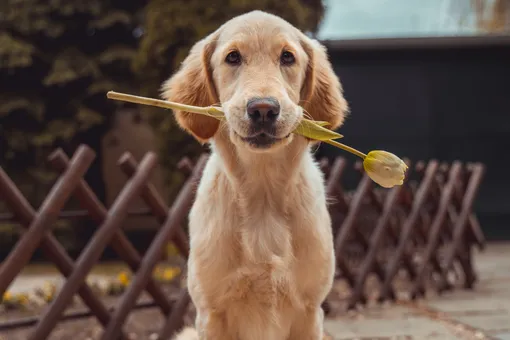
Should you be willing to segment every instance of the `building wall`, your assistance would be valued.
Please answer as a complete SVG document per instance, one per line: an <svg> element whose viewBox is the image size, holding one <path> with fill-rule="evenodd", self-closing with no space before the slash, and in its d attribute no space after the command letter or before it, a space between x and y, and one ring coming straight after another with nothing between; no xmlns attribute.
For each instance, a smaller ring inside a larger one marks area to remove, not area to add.
<svg viewBox="0 0 510 340"><path fill-rule="evenodd" d="M475 207L489 238L510 238L510 229L506 228L510 219L510 181L507 176L510 160L506 155L510 149L510 46L492 46L448 49L444 48L388 48L342 49L338 43L336 48L330 48L330 54L335 70L341 78L352 113L341 130L346 142L363 150L386 149L414 160L435 158L446 161L458 160L483 162L487 169ZM327 147L321 152L334 153L340 152Z"/></svg>

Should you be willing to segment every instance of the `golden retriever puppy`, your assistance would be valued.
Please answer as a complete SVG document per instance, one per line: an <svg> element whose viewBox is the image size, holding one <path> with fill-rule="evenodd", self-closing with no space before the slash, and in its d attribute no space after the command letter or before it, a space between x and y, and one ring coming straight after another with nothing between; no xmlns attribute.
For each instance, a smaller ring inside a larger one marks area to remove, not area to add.
<svg viewBox="0 0 510 340"><path fill-rule="evenodd" d="M199 186L196 199L189 215L191 250L188 265L188 290L197 309L196 329L186 329L176 339L229 340L283 340L287 339L318 340L323 338L323 312L320 306L332 286L335 265L330 216L327 209L323 176L311 153L311 141L292 133L303 117L329 122L336 129L343 121L347 107L339 80L333 71L324 48L319 44L279 17L259 11L254 11L232 19L194 46L178 72L163 85L163 97L168 100L198 106L221 104L227 118L221 123L213 118L186 112L175 112L178 124L201 142L210 144L212 152Z"/></svg>

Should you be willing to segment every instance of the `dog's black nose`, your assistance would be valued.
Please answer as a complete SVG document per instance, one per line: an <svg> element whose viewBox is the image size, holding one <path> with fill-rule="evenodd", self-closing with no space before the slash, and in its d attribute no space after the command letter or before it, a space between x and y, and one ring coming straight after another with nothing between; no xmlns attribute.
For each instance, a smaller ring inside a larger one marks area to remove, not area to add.
<svg viewBox="0 0 510 340"><path fill-rule="evenodd" d="M269 97L264 98L253 98L248 101L247 106L247 113L249 118L254 122L275 122L280 112L280 106L278 102L275 98Z"/></svg>

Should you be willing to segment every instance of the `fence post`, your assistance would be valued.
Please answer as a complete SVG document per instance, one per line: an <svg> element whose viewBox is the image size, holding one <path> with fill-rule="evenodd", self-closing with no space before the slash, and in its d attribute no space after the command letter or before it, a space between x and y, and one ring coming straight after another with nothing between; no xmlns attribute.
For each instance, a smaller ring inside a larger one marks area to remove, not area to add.
<svg viewBox="0 0 510 340"><path fill-rule="evenodd" d="M0 296L2 296L14 279L28 262L42 240L49 227L55 223L59 216L59 214L75 188L91 164L96 154L88 147L84 146L80 146L73 157L70 165L66 172L59 178L44 201L27 231L18 242L2 264L0 268Z"/></svg>
<svg viewBox="0 0 510 340"><path fill-rule="evenodd" d="M124 187L111 207L105 220L102 225L96 232L81 254L77 261L75 269L69 277L50 307L44 314L42 318L36 326L34 332L30 335L29 340L39 340L46 339L54 327L66 306L76 291L77 287L83 282L86 276L100 256L102 252L127 214L127 210L129 206L139 193L147 181L151 172L156 165L156 156L152 153L148 153L143 159L139 169L135 175Z"/></svg>
<svg viewBox="0 0 510 340"><path fill-rule="evenodd" d="M165 244L175 236L182 220L184 219L192 205L194 197L194 189L201 176L203 168L205 167L208 157L203 155L198 161L192 174L179 193L167 216L167 219L149 247L145 255L140 267L114 313L112 320L106 329L102 336L103 340L115 339L119 334L122 324L130 311L136 303L136 299L147 282L156 263L159 259L164 249ZM135 165L132 159L125 158L123 164L125 169L132 172L126 168L130 165ZM176 308L175 305L169 318L175 318L175 312ZM154 188L146 185L145 190L149 191ZM177 301L176 306L179 306L181 301ZM176 317L182 318L182 315Z"/></svg>
<svg viewBox="0 0 510 340"><path fill-rule="evenodd" d="M454 190L454 186L460 174L461 166L461 162L455 161L450 169L448 181L443 190L439 203L438 209L429 232L428 242L426 247L418 269L414 284L411 291L411 297L413 298L424 295L423 280L424 282L427 266L430 260L437 248L440 231L444 223L447 212L448 206L450 203Z"/></svg>

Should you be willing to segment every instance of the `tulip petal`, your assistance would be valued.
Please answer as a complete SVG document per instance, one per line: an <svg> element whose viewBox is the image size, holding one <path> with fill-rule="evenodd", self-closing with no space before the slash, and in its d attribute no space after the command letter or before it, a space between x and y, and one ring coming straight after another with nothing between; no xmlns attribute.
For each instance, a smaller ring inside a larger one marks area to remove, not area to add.
<svg viewBox="0 0 510 340"><path fill-rule="evenodd" d="M402 160L395 155L385 151L377 150L368 153L364 160L363 165L364 168L369 177L375 182L385 188L391 188L396 185L402 185L405 178L405 173L408 167Z"/></svg>
<svg viewBox="0 0 510 340"><path fill-rule="evenodd" d="M330 123L324 122L320 122L318 123L307 119L303 119L298 126L293 132L308 138L321 141L336 139L342 138L344 136L333 131L322 127Z"/></svg>

